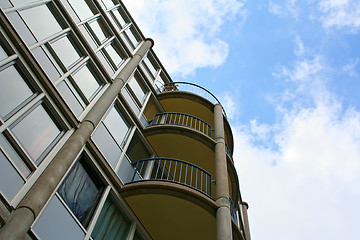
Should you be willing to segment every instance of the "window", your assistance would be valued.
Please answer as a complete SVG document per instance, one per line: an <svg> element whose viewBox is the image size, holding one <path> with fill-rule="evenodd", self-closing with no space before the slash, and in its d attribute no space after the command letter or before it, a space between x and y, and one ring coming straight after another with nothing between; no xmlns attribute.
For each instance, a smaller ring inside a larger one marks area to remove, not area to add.
<svg viewBox="0 0 360 240"><path fill-rule="evenodd" d="M98 219L91 236L95 240L107 240L126 239L129 232L131 222L130 221L117 206L114 201L109 198L105 203Z"/></svg>
<svg viewBox="0 0 360 240"><path fill-rule="evenodd" d="M0 116L4 118L7 115L18 106L25 102L29 97L33 95L33 92L25 81L16 64L11 64L2 68L1 67L0 78Z"/></svg>
<svg viewBox="0 0 360 240"><path fill-rule="evenodd" d="M71 75L73 79L80 91L85 96L87 100L91 101L99 89L100 87L99 80L98 82L97 77L89 64L87 64L81 68L76 72Z"/></svg>
<svg viewBox="0 0 360 240"><path fill-rule="evenodd" d="M92 138L95 143L104 156L112 167L115 168L118 161L121 153L126 141L130 131L130 125L125 119L117 107L113 107L109 112L105 119L101 122L97 128L92 136Z"/></svg>
<svg viewBox="0 0 360 240"><path fill-rule="evenodd" d="M94 178L94 174L90 175L86 169L86 165L80 160L72 168L67 176L62 183L57 191L64 201L84 227L87 227L101 194L102 187L101 183Z"/></svg>
<svg viewBox="0 0 360 240"><path fill-rule="evenodd" d="M72 0L68 0L68 1L76 14L81 21L82 21L94 15L94 14L91 10L86 2L87 1Z"/></svg>
<svg viewBox="0 0 360 240"><path fill-rule="evenodd" d="M29 111L23 115L20 119L11 126L11 131L27 152L35 163L39 165L44 156L50 149L50 147L56 143L61 133L60 129L55 123L45 108L44 104L40 104L37 106L33 107L32 111Z"/></svg>
<svg viewBox="0 0 360 240"><path fill-rule="evenodd" d="M83 156L79 161L75 163L59 187L56 194L53 196L45 210L38 219L34 227L34 232L42 239L82 239L85 234L81 227L79 226L79 222L86 229L95 210L101 196L103 187L102 185L90 168L86 164Z"/></svg>
<svg viewBox="0 0 360 240"><path fill-rule="evenodd" d="M59 37L61 38L56 39L50 43L52 49L55 53L64 67L66 68L64 69L69 69L76 61L80 59L81 54L74 46L72 38L69 34L64 36Z"/></svg>
<svg viewBox="0 0 360 240"><path fill-rule="evenodd" d="M0 45L0 60L2 60L6 58L7 58L8 55L7 54L3 47Z"/></svg>
<svg viewBox="0 0 360 240"><path fill-rule="evenodd" d="M25 22L28 27L31 31L35 38L39 41L44 39L62 30L62 28L51 11L47 5L39 6L27 9L21 11L20 14L22 18Z"/></svg>

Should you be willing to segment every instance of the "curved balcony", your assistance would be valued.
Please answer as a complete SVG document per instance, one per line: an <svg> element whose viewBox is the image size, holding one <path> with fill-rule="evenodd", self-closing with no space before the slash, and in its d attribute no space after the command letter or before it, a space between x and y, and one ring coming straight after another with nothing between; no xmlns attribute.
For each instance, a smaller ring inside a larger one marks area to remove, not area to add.
<svg viewBox="0 0 360 240"><path fill-rule="evenodd" d="M216 97L216 96L206 89L196 84L185 82L172 82L164 85L162 91L160 92L165 92L180 91L189 92L200 96L204 98L214 104L220 104L222 108L224 116L227 117L225 111L220 102Z"/></svg>
<svg viewBox="0 0 360 240"><path fill-rule="evenodd" d="M164 181L171 182L187 186L196 190L202 193L211 198L212 198L212 175L203 169L193 164L183 161L175 159L167 158L150 158L137 161L134 165L135 169L133 176L130 182L145 181L150 181L148 180L157 181Z"/></svg>
<svg viewBox="0 0 360 240"><path fill-rule="evenodd" d="M188 114L172 112L168 112L164 113L160 113L155 115L153 119L149 122L149 126L160 125L165 124L176 125L185 126L196 130L199 131L212 138L212 132L214 131L210 125L206 122L194 116Z"/></svg>

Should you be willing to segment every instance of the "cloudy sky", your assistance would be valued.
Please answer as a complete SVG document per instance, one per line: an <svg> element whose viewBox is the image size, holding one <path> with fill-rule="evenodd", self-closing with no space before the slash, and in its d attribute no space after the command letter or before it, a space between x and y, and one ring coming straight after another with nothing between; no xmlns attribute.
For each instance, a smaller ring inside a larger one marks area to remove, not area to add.
<svg viewBox="0 0 360 240"><path fill-rule="evenodd" d="M162 0L123 0L126 6L145 35L155 40L155 51L174 81L188 81L202 85L219 97L226 110L234 133L236 165L239 175L243 200L248 202L252 240L360 239L360 0Z"/></svg>

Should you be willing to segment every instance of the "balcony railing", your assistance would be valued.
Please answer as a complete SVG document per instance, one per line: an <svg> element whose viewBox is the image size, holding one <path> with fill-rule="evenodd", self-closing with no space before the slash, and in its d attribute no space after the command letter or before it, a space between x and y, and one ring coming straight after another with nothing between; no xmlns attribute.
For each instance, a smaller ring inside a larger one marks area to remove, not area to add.
<svg viewBox="0 0 360 240"><path fill-rule="evenodd" d="M134 163L135 169L131 182L151 180L163 181L167 181L176 183L184 185L195 189L212 198L212 184L213 182L211 174L199 167L190 163L183 161L175 159L167 158L152 158L140 160Z"/></svg>
<svg viewBox="0 0 360 240"><path fill-rule="evenodd" d="M162 113L156 114L149 124L150 126L166 124L177 125L185 126L199 131L209 136L210 137L212 137L212 133L213 129L212 128L209 124L202 120L196 117L186 114L182 113L169 112L165 113Z"/></svg>
<svg viewBox="0 0 360 240"><path fill-rule="evenodd" d="M192 83L184 82L172 82L164 85L163 88L162 92L181 91L183 91L193 93L202 97L215 104L217 103L221 105L223 112L223 113L226 118L226 113L220 102L216 97L216 96L206 89L198 85Z"/></svg>

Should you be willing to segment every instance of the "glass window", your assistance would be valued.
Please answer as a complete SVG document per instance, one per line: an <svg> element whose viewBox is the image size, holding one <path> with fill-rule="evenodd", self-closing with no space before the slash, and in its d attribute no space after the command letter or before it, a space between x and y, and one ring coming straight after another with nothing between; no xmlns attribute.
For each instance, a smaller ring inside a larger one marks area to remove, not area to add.
<svg viewBox="0 0 360 240"><path fill-rule="evenodd" d="M142 238L138 231L136 231L134 235L134 236L133 240L143 240L143 236Z"/></svg>
<svg viewBox="0 0 360 240"><path fill-rule="evenodd" d="M151 73L155 78L157 71L153 65L148 58L147 56L144 60L145 63L147 67Z"/></svg>
<svg viewBox="0 0 360 240"><path fill-rule="evenodd" d="M60 76L59 72L58 71L51 60L50 60L48 56L45 52L42 47L38 47L32 50L33 54L40 65L44 71L51 81L53 81L57 80Z"/></svg>
<svg viewBox="0 0 360 240"><path fill-rule="evenodd" d="M127 88L123 88L123 90L121 92L124 97L136 115L138 115L140 112L140 108L136 102L130 94L128 89Z"/></svg>
<svg viewBox="0 0 360 240"><path fill-rule="evenodd" d="M86 19L94 15L93 13L87 4L86 1L72 0L68 0L68 1L75 12L81 21Z"/></svg>
<svg viewBox="0 0 360 240"><path fill-rule="evenodd" d="M124 118L120 112L116 110L115 106L114 108L112 108L104 121L104 123L111 134L117 142L122 148L125 143L126 139L130 130L130 125Z"/></svg>
<svg viewBox="0 0 360 240"><path fill-rule="evenodd" d="M96 93L100 86L96 78L92 72L89 67L89 65L86 65L74 74L73 73L72 77L77 85L84 95L88 100L91 100L95 93Z"/></svg>
<svg viewBox="0 0 360 240"><path fill-rule="evenodd" d="M86 228L90 220L95 209L101 194L102 187L99 181L93 180L95 174L90 175L81 161L77 161L67 176L61 184L58 190L59 195L61 196L64 201L84 227Z"/></svg>
<svg viewBox="0 0 360 240"><path fill-rule="evenodd" d="M145 93L146 93L143 87L141 86L140 85L139 81L135 78L137 77L132 77L128 83L128 84L136 97L141 104L144 102L145 98Z"/></svg>
<svg viewBox="0 0 360 240"><path fill-rule="evenodd" d="M108 45L105 49L110 58L114 64L117 70L118 65L119 66L123 59L122 58L119 54L114 48L112 45Z"/></svg>
<svg viewBox="0 0 360 240"><path fill-rule="evenodd" d="M50 202L44 212L40 216L33 229L37 236L41 239L61 240L68 239L83 239L85 234L75 220L68 211L56 195L50 200Z"/></svg>
<svg viewBox="0 0 360 240"><path fill-rule="evenodd" d="M103 3L107 9L112 7L113 5L114 7L114 3L110 0L102 0Z"/></svg>
<svg viewBox="0 0 360 240"><path fill-rule="evenodd" d="M24 183L24 181L14 168L5 155L1 149L0 150L0 189L1 193L5 195L8 199L10 201Z"/></svg>
<svg viewBox="0 0 360 240"><path fill-rule="evenodd" d="M15 165L18 170L23 177L23 178L27 178L30 175L31 171L28 167L23 161L11 145L7 140L3 134L0 134L0 145L3 151L5 152L7 156L11 161L13 165Z"/></svg>
<svg viewBox="0 0 360 240"><path fill-rule="evenodd" d="M51 46L54 51L58 57L59 59L67 69L76 61L80 58L80 54L79 53L75 48L72 39L68 36L64 36L51 43Z"/></svg>
<svg viewBox="0 0 360 240"><path fill-rule="evenodd" d="M111 199L107 199L105 203L98 219L91 236L95 240L107 240L126 239L129 231L131 222L122 212L117 206Z"/></svg>
<svg viewBox="0 0 360 240"><path fill-rule="evenodd" d="M99 21L101 20L96 20L98 21L94 21L90 23L89 24L89 25L95 36L99 44L101 44L106 39L108 34L107 34L104 26L102 22Z"/></svg>
<svg viewBox="0 0 360 240"><path fill-rule="evenodd" d="M54 141L61 132L58 127L54 122L45 109L43 105L39 105L31 112L24 118L12 128L13 133L23 146L34 161L39 165L41 159L40 157L45 151Z"/></svg>
<svg viewBox="0 0 360 240"><path fill-rule="evenodd" d="M126 30L126 34L127 34L131 42L134 47L135 49L138 44L138 41L131 30L132 28L131 26L130 28Z"/></svg>
<svg viewBox="0 0 360 240"><path fill-rule="evenodd" d="M112 12L120 27L122 27L126 25L126 23L124 19L121 15L118 9L113 11Z"/></svg>
<svg viewBox="0 0 360 240"><path fill-rule="evenodd" d="M15 65L11 65L0 72L0 116L3 117L10 113L11 111L22 103L32 95L33 93L20 74Z"/></svg>
<svg viewBox="0 0 360 240"><path fill-rule="evenodd" d="M22 17L38 41L50 36L62 30L61 26L60 25L50 10L47 5L40 5L42 6L35 7L21 11L20 13Z"/></svg>
<svg viewBox="0 0 360 240"><path fill-rule="evenodd" d="M115 168L117 162L118 162L120 155L122 151L113 138L109 133L105 126L101 122L94 133L93 132L92 139L97 147L112 167L113 168Z"/></svg>
<svg viewBox="0 0 360 240"><path fill-rule="evenodd" d="M120 162L117 172L117 174L122 182L125 184L131 182L133 176L135 171L129 158L125 155L124 155ZM138 175L136 175L134 179L135 180L139 180Z"/></svg>
<svg viewBox="0 0 360 240"><path fill-rule="evenodd" d="M81 99L79 96L78 98L74 96L74 92L70 88L67 82L65 80L57 85L57 88L62 97L65 101L75 116L79 116L80 114L84 109L82 105L86 105L81 101ZM79 100L83 103L81 104L80 105Z"/></svg>

